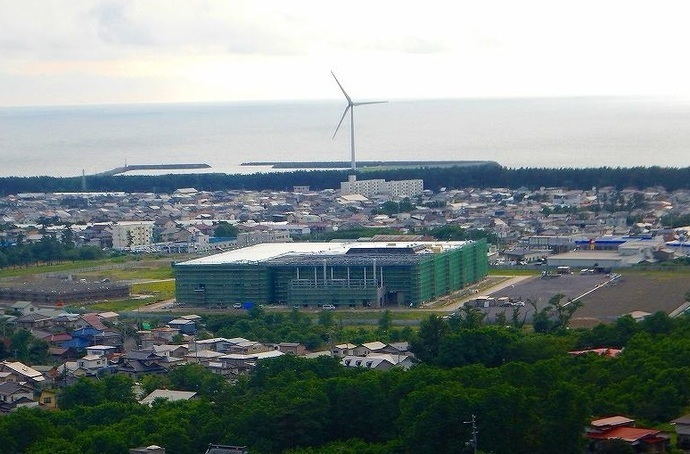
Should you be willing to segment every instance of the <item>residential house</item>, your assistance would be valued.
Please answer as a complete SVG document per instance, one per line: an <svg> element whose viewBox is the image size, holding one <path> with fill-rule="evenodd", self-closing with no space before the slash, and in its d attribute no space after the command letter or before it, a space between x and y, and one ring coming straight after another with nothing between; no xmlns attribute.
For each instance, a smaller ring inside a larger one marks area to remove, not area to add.
<svg viewBox="0 0 690 454"><path fill-rule="evenodd" d="M247 341L247 339L241 338L225 339L227 338L211 338L213 339L196 340L192 340L189 345L189 350L190 352L198 350L208 350L220 352L224 352L228 351L231 345L243 341Z"/></svg>
<svg viewBox="0 0 690 454"><path fill-rule="evenodd" d="M168 344L164 344L160 345L155 345L150 348L157 356L168 358L168 362L172 359L179 360L184 360L185 356L189 351L188 346L184 345Z"/></svg>
<svg viewBox="0 0 690 454"><path fill-rule="evenodd" d="M57 393L55 390L45 389L42 390L38 401L41 408L48 409L54 409L58 408L57 405Z"/></svg>
<svg viewBox="0 0 690 454"><path fill-rule="evenodd" d="M220 356L207 363L207 367L213 372L227 377L231 377L249 373L256 365L259 361L284 355L284 353L277 350L270 350L252 354L242 354L234 353Z"/></svg>
<svg viewBox="0 0 690 454"><path fill-rule="evenodd" d="M352 355L355 356L367 356L372 353L380 351L386 347L385 343L379 341L370 342L361 344L354 348Z"/></svg>
<svg viewBox="0 0 690 454"><path fill-rule="evenodd" d="M690 450L690 413L682 416L671 421L675 425L675 429L677 436L677 448L686 451Z"/></svg>
<svg viewBox="0 0 690 454"><path fill-rule="evenodd" d="M135 379L147 374L163 374L169 370L163 364L167 363L166 358L160 356L150 350L133 350L124 355L121 360L121 364L117 368L117 372L123 373L131 378Z"/></svg>
<svg viewBox="0 0 690 454"><path fill-rule="evenodd" d="M258 353L266 352L271 350L268 346L256 341L251 341L243 339L243 340L231 343L229 347L226 351L228 353L234 353L246 355L250 355Z"/></svg>
<svg viewBox="0 0 690 454"><path fill-rule="evenodd" d="M185 355L185 359L187 363L196 363L204 365L208 365L212 361L224 355L224 353L212 350L194 350L189 352Z"/></svg>
<svg viewBox="0 0 690 454"><path fill-rule="evenodd" d="M357 368L361 367L376 370L388 370L395 366L395 363L393 359L390 355L372 355L368 356L346 356L341 360L341 364L347 367L353 367Z"/></svg>
<svg viewBox="0 0 690 454"><path fill-rule="evenodd" d="M118 322L119 318L119 314L115 312L111 311L105 311L107 312L98 313L97 315L101 320L107 327L107 324L115 324Z"/></svg>
<svg viewBox="0 0 690 454"><path fill-rule="evenodd" d="M109 366L107 358L103 356L88 354L81 358L77 359L77 369L72 373L75 377L90 376L97 376L103 371L108 370Z"/></svg>
<svg viewBox="0 0 690 454"><path fill-rule="evenodd" d="M29 330L36 329L47 328L52 326L52 321L51 317L41 314L37 312L33 312L26 315L20 316L14 319L13 322L17 328Z"/></svg>
<svg viewBox="0 0 690 454"><path fill-rule="evenodd" d="M38 307L31 302L27 301L18 301L11 305L9 309L18 313L22 315L27 315L34 312L38 311Z"/></svg>
<svg viewBox="0 0 690 454"><path fill-rule="evenodd" d="M600 356L604 356L614 358L618 356L622 353L622 349L610 348L594 348L590 349L571 351L567 352L571 355L576 356L590 354L595 354Z"/></svg>
<svg viewBox="0 0 690 454"><path fill-rule="evenodd" d="M52 318L52 323L54 327L58 327L67 330L72 330L77 328L77 324L82 317L78 314L74 314L63 312L57 316Z"/></svg>
<svg viewBox="0 0 690 454"><path fill-rule="evenodd" d="M250 454L247 446L226 445L210 444L204 454Z"/></svg>
<svg viewBox="0 0 690 454"><path fill-rule="evenodd" d="M69 348L84 349L89 346L98 344L95 340L95 336L102 332L92 327L85 327L83 328L77 329L71 332L72 339L68 341L63 342L60 346L64 348Z"/></svg>
<svg viewBox="0 0 690 454"><path fill-rule="evenodd" d="M76 359L78 356L76 349L72 348L66 348L53 346L48 348L48 353L53 360L54 361L60 363L64 363L64 362L72 359Z"/></svg>
<svg viewBox="0 0 690 454"><path fill-rule="evenodd" d="M667 452L670 445L670 435L662 430L635 427L635 420L622 416L612 416L591 421L590 425L586 430L585 435L589 442L587 448L589 452L593 453L598 451L601 445L602 441L615 439L622 440L629 444L637 452Z"/></svg>
<svg viewBox="0 0 690 454"><path fill-rule="evenodd" d="M31 387L14 382L4 382L0 384L0 413L7 413L21 406L38 406L38 403L34 401L33 397L34 393Z"/></svg>
<svg viewBox="0 0 690 454"><path fill-rule="evenodd" d="M128 454L166 454L165 448L155 445L149 445L151 446L134 448L129 449Z"/></svg>
<svg viewBox="0 0 690 454"><path fill-rule="evenodd" d="M169 326L159 327L150 329L152 335L154 339L158 339L163 341L165 343L173 342L174 337L179 334L180 334L180 330L178 328L174 328Z"/></svg>
<svg viewBox="0 0 690 454"><path fill-rule="evenodd" d="M116 347L109 345L96 345L85 348L89 355L107 357L105 358L109 357L118 350Z"/></svg>
<svg viewBox="0 0 690 454"><path fill-rule="evenodd" d="M94 313L88 313L82 315L80 319L75 323L75 329L89 328L93 328L99 331L105 331L109 329L103 322L103 320L98 314Z"/></svg>
<svg viewBox="0 0 690 454"><path fill-rule="evenodd" d="M332 347L332 352L333 356L342 358L342 357L354 355L354 350L357 346L353 344L349 343L342 344L338 344Z"/></svg>
<svg viewBox="0 0 690 454"><path fill-rule="evenodd" d="M182 318L177 318L168 322L167 324L170 329L175 329L179 333L191 335L195 334L197 329L195 321L193 320Z"/></svg>
<svg viewBox="0 0 690 454"><path fill-rule="evenodd" d="M281 343L274 345L274 349L278 350L284 353L293 354L297 356L303 356L306 352L306 348L303 344L299 343L287 342L281 342Z"/></svg>
<svg viewBox="0 0 690 454"><path fill-rule="evenodd" d="M34 388L40 387L47 379L38 371L20 362L1 361L0 364L0 382L14 382L22 384L26 384Z"/></svg>

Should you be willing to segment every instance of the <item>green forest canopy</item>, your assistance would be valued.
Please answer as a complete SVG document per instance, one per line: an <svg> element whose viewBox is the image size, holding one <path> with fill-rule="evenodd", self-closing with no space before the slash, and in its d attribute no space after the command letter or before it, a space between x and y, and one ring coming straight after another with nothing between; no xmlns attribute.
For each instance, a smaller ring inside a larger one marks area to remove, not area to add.
<svg viewBox="0 0 690 454"><path fill-rule="evenodd" d="M360 179L382 178L390 180L413 179L423 179L426 188L436 192L441 188L496 187L537 189L541 187L561 187L586 190L594 187L635 188L639 189L656 186L663 187L670 191L690 188L690 168L637 167L563 168L507 168L494 163L480 166L456 167L430 167L358 171ZM78 192L84 190L84 183L87 191L113 191L170 193L179 188L189 187L209 191L236 189L255 190L291 190L294 185L307 185L316 190L340 187L340 182L347 179L348 171L301 170L292 172L259 173L248 175L212 173L204 174L174 174L155 176L95 176L62 178L45 176L31 177L0 177L0 196L25 192Z"/></svg>
<svg viewBox="0 0 690 454"><path fill-rule="evenodd" d="M463 423L476 414L479 452L542 453L582 453L584 427L592 417L620 414L636 419L641 426L665 423L687 412L690 399L690 317L672 319L659 312L639 323L626 316L614 323L589 330L560 330L554 333L535 333L513 328L457 323L431 316L426 322L430 326L413 341L414 349L428 348L423 363L407 371L393 369L386 372L341 367L335 358L306 359L289 355L260 362L253 374L232 385L198 365L181 366L165 376L149 376L140 381L147 391L163 388L197 391L199 399L176 403L156 402L151 408L135 402L130 379L116 374L96 380L83 379L60 394L61 411L50 412L26 408L0 418L0 443L6 453L119 453L136 446L161 445L170 453L203 452L208 443L247 445L252 453L373 453L464 452L472 428ZM566 352L591 347L625 347L617 359L590 354L575 356Z"/></svg>

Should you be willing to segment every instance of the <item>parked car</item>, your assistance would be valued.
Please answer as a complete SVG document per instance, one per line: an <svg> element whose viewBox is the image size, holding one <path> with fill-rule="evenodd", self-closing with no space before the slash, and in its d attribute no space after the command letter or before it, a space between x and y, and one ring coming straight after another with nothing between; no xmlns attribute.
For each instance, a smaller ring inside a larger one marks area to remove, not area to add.
<svg viewBox="0 0 690 454"><path fill-rule="evenodd" d="M335 310L336 308L336 306L332 304L324 304L322 307L323 310Z"/></svg>
<svg viewBox="0 0 690 454"><path fill-rule="evenodd" d="M242 304L240 303L234 303L233 306L234 309L242 309Z"/></svg>

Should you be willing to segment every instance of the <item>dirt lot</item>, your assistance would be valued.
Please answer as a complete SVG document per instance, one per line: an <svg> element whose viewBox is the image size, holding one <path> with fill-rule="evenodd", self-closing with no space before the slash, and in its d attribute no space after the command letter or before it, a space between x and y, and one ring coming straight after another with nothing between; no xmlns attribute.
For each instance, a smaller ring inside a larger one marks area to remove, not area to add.
<svg viewBox="0 0 690 454"><path fill-rule="evenodd" d="M686 293L690 291L690 277L687 273L639 272L622 273L622 278L613 284L601 288L584 298L584 306L577 311L575 315L579 318L593 318L604 322L613 321L619 316L634 311L642 311L652 313L659 311L663 311L669 314L684 304Z"/></svg>
<svg viewBox="0 0 690 454"><path fill-rule="evenodd" d="M608 279L603 275L564 275L556 278L546 279L535 277L490 294L494 297L510 297L515 299L537 301L538 308L543 307L553 295L560 293L566 295L562 302L582 296L583 306L573 316L573 326L589 326L602 322L611 322L621 315L636 311L652 312L663 311L669 314L684 304L686 292L690 292L690 277L687 273L673 272L649 272L623 271L620 278L603 285ZM497 313L506 309L500 308L490 308L487 315L491 318ZM530 320L532 310L528 305L523 310Z"/></svg>

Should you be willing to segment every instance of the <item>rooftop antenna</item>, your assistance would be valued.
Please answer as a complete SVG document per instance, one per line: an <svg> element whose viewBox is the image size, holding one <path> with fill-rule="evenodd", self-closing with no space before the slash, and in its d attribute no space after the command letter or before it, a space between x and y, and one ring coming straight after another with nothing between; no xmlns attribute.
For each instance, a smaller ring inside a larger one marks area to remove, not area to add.
<svg viewBox="0 0 690 454"><path fill-rule="evenodd" d="M355 143L354 122L354 118L353 114L355 106L373 104L386 103L387 101L356 102L353 102L342 86L333 72L332 70L331 73L336 82L343 93L347 101L347 105L333 135L334 139L349 109L350 115L350 137L351 159L351 170L356 172Z"/></svg>

